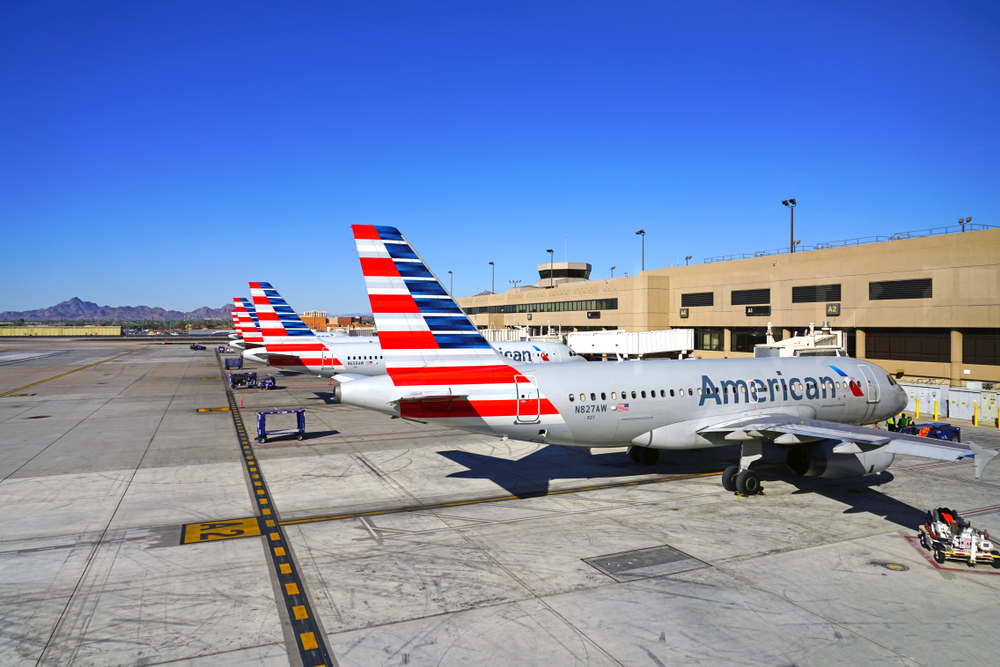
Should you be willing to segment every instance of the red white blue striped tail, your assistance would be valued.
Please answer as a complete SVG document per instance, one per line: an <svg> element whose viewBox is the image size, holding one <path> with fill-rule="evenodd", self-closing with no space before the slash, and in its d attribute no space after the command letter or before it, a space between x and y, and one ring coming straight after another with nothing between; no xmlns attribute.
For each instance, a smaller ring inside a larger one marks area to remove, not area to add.
<svg viewBox="0 0 1000 667"><path fill-rule="evenodd" d="M480 369L484 366L506 366L505 359L494 351L397 228L385 226L355 225L352 227L387 369L395 377L399 372L423 368L462 367Z"/></svg>
<svg viewBox="0 0 1000 667"><path fill-rule="evenodd" d="M235 327L240 334L247 347L255 347L263 345L263 339L260 333L247 309L248 300L238 297L233 298L235 306L233 313Z"/></svg>
<svg viewBox="0 0 1000 667"><path fill-rule="evenodd" d="M296 342L304 343L319 341L308 327L270 284L265 282L249 282L253 304L256 310L258 324L265 344Z"/></svg>

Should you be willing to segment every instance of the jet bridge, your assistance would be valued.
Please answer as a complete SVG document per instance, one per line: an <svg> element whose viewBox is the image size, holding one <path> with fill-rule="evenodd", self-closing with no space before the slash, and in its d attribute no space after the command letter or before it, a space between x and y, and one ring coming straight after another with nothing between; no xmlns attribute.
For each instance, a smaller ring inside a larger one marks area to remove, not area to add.
<svg viewBox="0 0 1000 667"><path fill-rule="evenodd" d="M847 357L846 349L843 331L833 331L825 321L819 331L815 330L813 323L810 323L809 334L801 336L796 335L791 338L775 342L772 333L771 323L769 321L767 331L767 343L756 345L754 349L754 357L840 356Z"/></svg>
<svg viewBox="0 0 1000 667"><path fill-rule="evenodd" d="M576 332L567 334L566 343L576 354L595 355L614 355L619 358L638 357L653 355L675 355L679 358L683 358L694 350L694 329L672 329L643 332L606 331Z"/></svg>

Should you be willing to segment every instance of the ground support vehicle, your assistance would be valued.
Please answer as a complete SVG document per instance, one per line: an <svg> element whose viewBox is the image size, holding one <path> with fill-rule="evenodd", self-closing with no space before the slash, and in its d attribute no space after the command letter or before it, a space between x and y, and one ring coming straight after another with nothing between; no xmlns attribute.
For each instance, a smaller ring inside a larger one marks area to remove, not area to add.
<svg viewBox="0 0 1000 667"><path fill-rule="evenodd" d="M297 440L302 440L305 429L305 411L302 407L295 409L282 409L257 411L257 424L256 431L257 435L255 439L259 442L264 443L270 437L282 435L296 435ZM292 429L287 429L273 430L268 433L266 430L266 416L277 414L294 414L296 417L296 428Z"/></svg>
<svg viewBox="0 0 1000 667"><path fill-rule="evenodd" d="M243 366L243 358L228 358L224 360L225 369L241 369Z"/></svg>
<svg viewBox="0 0 1000 667"><path fill-rule="evenodd" d="M206 348L205 346L198 344L191 344L189 349L196 350L205 350Z"/></svg>
<svg viewBox="0 0 1000 667"><path fill-rule="evenodd" d="M961 442L961 428L947 423L934 422L923 424L915 424L898 429L898 432L956 442Z"/></svg>
<svg viewBox="0 0 1000 667"><path fill-rule="evenodd" d="M230 373L229 377L229 381L231 389L235 389L254 388L258 386L257 375L256 373Z"/></svg>
<svg viewBox="0 0 1000 667"><path fill-rule="evenodd" d="M226 349L226 346L222 345L219 345L217 349L218 353L223 354L221 353L225 353Z"/></svg>
<svg viewBox="0 0 1000 667"><path fill-rule="evenodd" d="M258 388L262 390L273 389L275 386L275 381L273 377L265 377L258 380Z"/></svg>
<svg viewBox="0 0 1000 667"><path fill-rule="evenodd" d="M971 568L981 562L988 561L995 568L1000 569L1000 546L991 541L988 531L975 529L953 510L946 507L927 511L927 521L918 528L918 539L923 548L933 552L934 560L939 564L943 564L947 560L958 560L966 562Z"/></svg>

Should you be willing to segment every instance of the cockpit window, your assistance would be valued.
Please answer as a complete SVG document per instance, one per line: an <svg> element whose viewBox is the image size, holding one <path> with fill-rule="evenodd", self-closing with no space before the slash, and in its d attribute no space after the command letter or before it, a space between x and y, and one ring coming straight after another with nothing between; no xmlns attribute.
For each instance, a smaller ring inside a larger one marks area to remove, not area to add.
<svg viewBox="0 0 1000 667"><path fill-rule="evenodd" d="M890 385L894 386L897 384L893 377L891 375L887 375L887 378L890 384Z"/></svg>

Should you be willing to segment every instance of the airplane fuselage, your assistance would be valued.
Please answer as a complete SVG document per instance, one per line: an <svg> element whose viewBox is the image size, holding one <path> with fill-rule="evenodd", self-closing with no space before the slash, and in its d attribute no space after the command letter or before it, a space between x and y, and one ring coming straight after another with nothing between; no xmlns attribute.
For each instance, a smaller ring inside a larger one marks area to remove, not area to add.
<svg viewBox="0 0 1000 667"><path fill-rule="evenodd" d="M636 445L658 449L709 447L733 443L696 431L724 420L763 414L790 414L798 417L854 424L872 423L899 412L906 404L905 392L877 364L846 358L743 359L670 361L629 361L606 363L519 366L513 375L490 377L470 372L467 384L458 371L449 373L445 392L456 397L448 401L406 399L407 395L431 395L435 390L426 386L394 386L389 377L368 379L339 387L341 401L416 420L474 432L536 442L589 447Z"/></svg>

